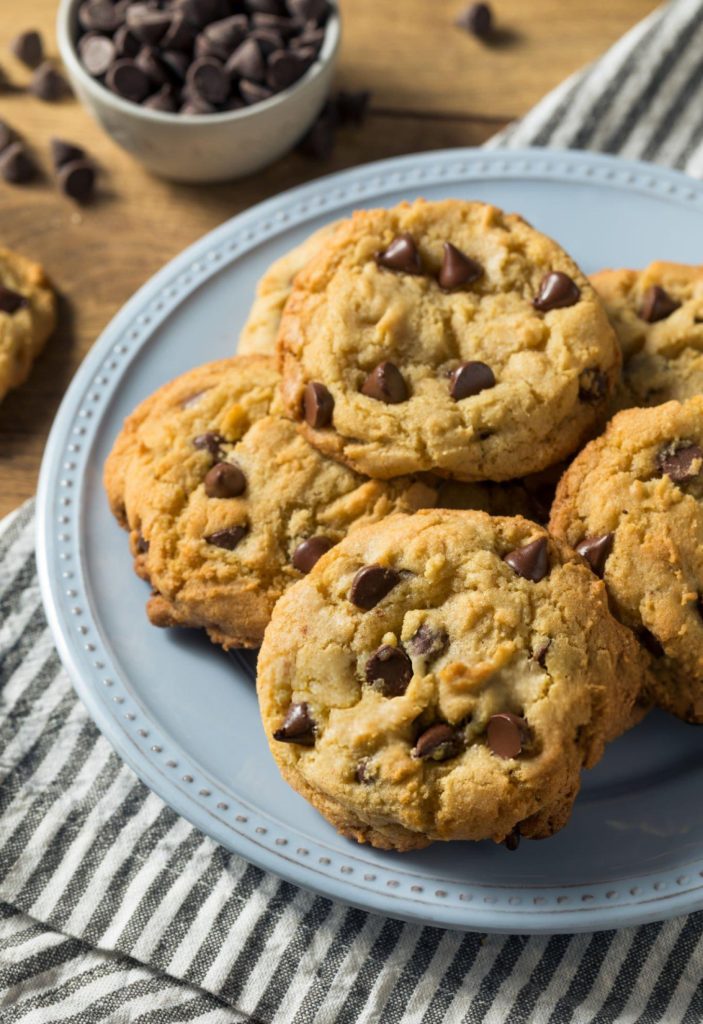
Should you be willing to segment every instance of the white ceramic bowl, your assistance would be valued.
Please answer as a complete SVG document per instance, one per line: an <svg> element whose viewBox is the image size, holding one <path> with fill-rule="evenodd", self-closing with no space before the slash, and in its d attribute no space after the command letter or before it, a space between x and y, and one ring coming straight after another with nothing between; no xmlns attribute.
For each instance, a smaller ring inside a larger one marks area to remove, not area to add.
<svg viewBox="0 0 703 1024"><path fill-rule="evenodd" d="M291 149L315 120L329 92L340 41L340 20L336 7L328 20L325 38L318 58L301 79L287 89L260 103L236 111L204 115L184 115L154 111L118 97L88 74L78 58L75 45L78 35L77 11L81 0L61 0L57 16L57 34L59 51L76 95L113 140L153 172L168 179L184 182L216 182L241 177L268 165Z"/></svg>

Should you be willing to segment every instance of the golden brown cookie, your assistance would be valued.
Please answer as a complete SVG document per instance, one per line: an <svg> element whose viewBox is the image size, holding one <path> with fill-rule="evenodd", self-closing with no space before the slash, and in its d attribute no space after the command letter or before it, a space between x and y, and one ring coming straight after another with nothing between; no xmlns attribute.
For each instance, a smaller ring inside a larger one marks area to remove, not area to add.
<svg viewBox="0 0 703 1024"><path fill-rule="evenodd" d="M0 400L12 388L17 387L27 379L34 360L55 328L57 315L56 298L41 266L7 249L0 247Z"/></svg>

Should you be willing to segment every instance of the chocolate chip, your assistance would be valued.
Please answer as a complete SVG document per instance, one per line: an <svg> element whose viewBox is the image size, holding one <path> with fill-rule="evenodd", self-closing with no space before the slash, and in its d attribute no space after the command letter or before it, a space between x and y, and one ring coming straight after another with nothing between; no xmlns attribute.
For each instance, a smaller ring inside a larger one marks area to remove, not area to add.
<svg viewBox="0 0 703 1024"><path fill-rule="evenodd" d="M470 361L462 364L451 373L450 394L457 401L473 396L484 390L494 387L496 383L495 377L490 367L481 361Z"/></svg>
<svg viewBox="0 0 703 1024"><path fill-rule="evenodd" d="M179 112L185 115L192 116L196 115L199 116L216 112L218 108L215 106L197 97L187 98L181 106Z"/></svg>
<svg viewBox="0 0 703 1024"><path fill-rule="evenodd" d="M598 576L602 577L607 559L612 551L614 539L614 533L610 532L605 534L585 538L582 542L577 545L576 551L589 562L592 569Z"/></svg>
<svg viewBox="0 0 703 1024"><path fill-rule="evenodd" d="M0 285L0 312L11 315L21 308L27 306L27 299L22 295L10 289Z"/></svg>
<svg viewBox="0 0 703 1024"><path fill-rule="evenodd" d="M285 46L284 38L280 33L273 29L267 28L258 28L252 30L249 37L257 43L263 56L267 57L275 51L280 50Z"/></svg>
<svg viewBox="0 0 703 1024"><path fill-rule="evenodd" d="M273 732L273 737L276 741L295 743L306 746L312 746L315 742L316 725L307 702L290 703L281 727Z"/></svg>
<svg viewBox="0 0 703 1024"><path fill-rule="evenodd" d="M423 273L423 267L420 255L413 239L409 233L405 232L395 238L386 249L376 254L376 263L380 267L399 272L417 275Z"/></svg>
<svg viewBox="0 0 703 1024"><path fill-rule="evenodd" d="M142 43L153 46L161 41L171 26L172 16L170 12L151 7L146 3L132 3L126 11L126 23L129 29Z"/></svg>
<svg viewBox="0 0 703 1024"><path fill-rule="evenodd" d="M400 581L400 576L395 570L375 564L361 568L356 574L352 582L350 593L350 601L358 607L364 610L370 610L378 604Z"/></svg>
<svg viewBox="0 0 703 1024"><path fill-rule="evenodd" d="M204 480L204 487L206 495L211 498L232 498L240 496L246 489L246 479L244 474L238 466L228 462L218 462L207 473Z"/></svg>
<svg viewBox="0 0 703 1024"><path fill-rule="evenodd" d="M570 307L580 300L580 289L568 274L557 271L545 275L540 284L538 293L533 302L534 309L545 312L558 308Z"/></svg>
<svg viewBox="0 0 703 1024"><path fill-rule="evenodd" d="M90 201L94 194L95 176L95 168L88 160L74 160L62 165L57 172L57 182L62 192L79 203L84 204Z"/></svg>
<svg viewBox="0 0 703 1024"><path fill-rule="evenodd" d="M302 405L303 416L308 425L315 429L321 429L329 425L332 421L334 405L333 397L325 386L319 382L309 382L304 391Z"/></svg>
<svg viewBox="0 0 703 1024"><path fill-rule="evenodd" d="M42 38L39 32L34 30L29 30L21 33L15 37L11 43L10 48L15 57L28 67L34 69L40 65L44 57L44 51Z"/></svg>
<svg viewBox="0 0 703 1024"><path fill-rule="evenodd" d="M173 88L169 85L163 85L161 89L146 99L143 104L145 108L157 111L170 113L175 112L178 108L177 100Z"/></svg>
<svg viewBox="0 0 703 1024"><path fill-rule="evenodd" d="M350 124L361 125L365 118L372 94L367 90L350 91L340 90L336 95L334 102L339 123L343 125ZM291 42L291 46L304 45L320 46L325 35L322 30L299 37Z"/></svg>
<svg viewBox="0 0 703 1024"><path fill-rule="evenodd" d="M404 649L385 644L380 646L366 663L365 674L368 684L379 690L385 697L391 698L401 696L405 693L413 674L412 664Z"/></svg>
<svg viewBox="0 0 703 1024"><path fill-rule="evenodd" d="M582 371L579 377L579 399L590 404L596 404L602 401L606 397L608 390L608 375L595 366Z"/></svg>
<svg viewBox="0 0 703 1024"><path fill-rule="evenodd" d="M70 93L70 89L66 80L61 73L48 62L44 62L34 73L29 85L29 90L33 95L42 100L48 102L58 101Z"/></svg>
<svg viewBox="0 0 703 1024"><path fill-rule="evenodd" d="M467 256L447 241L444 245L443 261L438 276L438 282L441 288L447 291L453 290L474 282L483 275L483 267L476 261Z"/></svg>
<svg viewBox="0 0 703 1024"><path fill-rule="evenodd" d="M643 626L636 630L636 634L643 647L654 657L658 659L664 657L665 653L663 646L653 633Z"/></svg>
<svg viewBox="0 0 703 1024"><path fill-rule="evenodd" d="M253 13L260 13L278 16L282 15L285 9L282 0L246 0L246 6L249 11Z"/></svg>
<svg viewBox="0 0 703 1024"><path fill-rule="evenodd" d="M309 65L304 57L293 52L282 50L272 52L268 59L268 66L266 74L266 84L275 92L282 91L290 86L301 77Z"/></svg>
<svg viewBox="0 0 703 1024"><path fill-rule="evenodd" d="M215 105L222 103L230 93L230 83L229 78L222 64L214 58L202 58L197 60L189 67L186 77L186 82L192 96Z"/></svg>
<svg viewBox="0 0 703 1024"><path fill-rule="evenodd" d="M82 37L78 47L80 58L87 71L94 77L100 77L106 73L111 63L116 57L116 48L112 40L106 36L92 33Z"/></svg>
<svg viewBox="0 0 703 1024"><path fill-rule="evenodd" d="M250 38L237 47L226 62L225 69L228 75L234 75L252 82L263 82L266 77L266 65L260 48L256 41Z"/></svg>
<svg viewBox="0 0 703 1024"><path fill-rule="evenodd" d="M674 483L681 483L692 479L700 475L703 470L703 450L697 445L692 442L685 441L673 443L662 449L657 456L657 465L660 476L667 475Z"/></svg>
<svg viewBox="0 0 703 1024"><path fill-rule="evenodd" d="M0 152L7 148L12 142L15 136L14 132L6 122L0 120Z"/></svg>
<svg viewBox="0 0 703 1024"><path fill-rule="evenodd" d="M141 43L125 24L121 26L116 32L113 38L116 56L121 57L133 58L137 55L141 47Z"/></svg>
<svg viewBox="0 0 703 1024"><path fill-rule="evenodd" d="M493 30L493 22L492 11L488 4L482 3L474 3L469 6L458 18L456 22L457 26L465 29L481 40L486 40L491 37Z"/></svg>
<svg viewBox="0 0 703 1024"><path fill-rule="evenodd" d="M526 721L518 716L509 712L503 712L491 716L488 722L487 731L487 739L488 745L495 755L503 759L515 758L521 753L522 747L526 739Z"/></svg>
<svg viewBox="0 0 703 1024"><path fill-rule="evenodd" d="M113 91L124 98L133 102L140 103L147 97L152 90L150 79L136 64L133 59L123 58L114 62L106 74L106 85Z"/></svg>
<svg viewBox="0 0 703 1024"><path fill-rule="evenodd" d="M224 437L217 433L213 432L207 432L195 437L192 442L195 448L201 450L206 450L214 459L219 460L222 458L223 454L221 447L225 442Z"/></svg>
<svg viewBox="0 0 703 1024"><path fill-rule="evenodd" d="M182 14L188 22L200 28L214 21L226 17L230 12L228 0L176 0L175 7L177 12Z"/></svg>
<svg viewBox="0 0 703 1024"><path fill-rule="evenodd" d="M185 81L186 76L190 61L188 55L176 50L162 50L160 56L161 63L168 71L171 77L172 83L177 85Z"/></svg>
<svg viewBox="0 0 703 1024"><path fill-rule="evenodd" d="M204 540L211 545L228 550L234 550L248 531L245 526L234 526L213 533L204 537Z"/></svg>
<svg viewBox="0 0 703 1024"><path fill-rule="evenodd" d="M80 26L87 31L104 32L114 32L124 22L124 4L118 5L109 0L85 0L78 9L78 18Z"/></svg>
<svg viewBox="0 0 703 1024"><path fill-rule="evenodd" d="M645 290L639 312L640 318L650 323L656 322L666 318L679 308L681 303L675 300L661 286L653 285Z"/></svg>
<svg viewBox="0 0 703 1024"><path fill-rule="evenodd" d="M135 63L149 78L153 84L157 84L162 86L170 83L173 77L170 69L162 61L160 57L160 52L153 47L147 46L143 46L140 50L135 59Z"/></svg>
<svg viewBox="0 0 703 1024"><path fill-rule="evenodd" d="M423 623L412 637L408 641L406 645L412 655L417 656L423 656L429 661L436 659L446 650L449 642L448 634L444 630L432 628L428 623Z"/></svg>
<svg viewBox="0 0 703 1024"><path fill-rule="evenodd" d="M548 543L546 537L541 537L534 541L505 555L504 560L519 576L534 582L538 582L547 576L550 569L548 551Z"/></svg>
<svg viewBox="0 0 703 1024"><path fill-rule="evenodd" d="M328 537L321 535L316 535L301 542L296 548L292 557L292 565L299 571L306 574L310 572L320 558L334 546L334 542Z"/></svg>
<svg viewBox="0 0 703 1024"><path fill-rule="evenodd" d="M361 388L361 393L369 397L387 404L398 404L408 400L408 390L405 380L395 364L389 361L384 361L376 366L366 378Z"/></svg>
<svg viewBox="0 0 703 1024"><path fill-rule="evenodd" d="M83 149L72 143L56 138L52 138L50 143L52 159L55 169L59 168L65 164L78 160L86 160L86 154Z"/></svg>
<svg viewBox="0 0 703 1024"><path fill-rule="evenodd" d="M324 17L328 9L328 5L327 0L286 0L286 4L289 11L292 16L297 17L305 21L319 21Z"/></svg>
<svg viewBox="0 0 703 1024"><path fill-rule="evenodd" d="M519 825L516 825L514 829L508 834L504 840L504 845L506 849L512 852L516 851L520 845L521 835Z"/></svg>
<svg viewBox="0 0 703 1024"><path fill-rule="evenodd" d="M365 785L373 784L375 780L375 775L372 774L370 770L371 758L364 758L358 762L354 773L356 781Z"/></svg>
<svg viewBox="0 0 703 1024"><path fill-rule="evenodd" d="M463 748L463 740L459 733L451 726L445 723L437 723L425 730L418 738L412 753L415 758L429 759L438 762L457 756Z"/></svg>
<svg viewBox="0 0 703 1024"><path fill-rule="evenodd" d="M219 53L214 55L222 55L222 59L227 60L232 53L246 38L248 27L246 15L238 14L216 21L206 26L201 34L210 45Z"/></svg>
<svg viewBox="0 0 703 1024"><path fill-rule="evenodd" d="M252 105L263 101L269 98L273 95L272 91L268 88L250 80L246 79L241 79L238 84L239 92L242 98L247 105Z"/></svg>
<svg viewBox="0 0 703 1024"><path fill-rule="evenodd" d="M537 649L533 650L531 656L531 660L537 663L544 669L546 669L546 657L551 645L551 638L548 638L543 641Z"/></svg>
<svg viewBox="0 0 703 1024"><path fill-rule="evenodd" d="M0 154L0 175L5 181L15 184L24 184L30 181L36 176L37 170L23 143L16 141L6 147Z"/></svg>

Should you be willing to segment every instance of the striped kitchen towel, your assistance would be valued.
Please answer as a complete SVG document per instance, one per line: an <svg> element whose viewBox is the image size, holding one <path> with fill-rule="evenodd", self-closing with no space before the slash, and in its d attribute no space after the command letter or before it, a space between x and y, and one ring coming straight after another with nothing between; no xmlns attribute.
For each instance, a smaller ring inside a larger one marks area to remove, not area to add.
<svg viewBox="0 0 703 1024"><path fill-rule="evenodd" d="M696 1024L703 1018L703 913L635 929L574 936L509 937L463 934L384 919L306 893L227 853L172 812L121 763L80 705L60 664L42 610L33 556L33 507L30 503L0 526L0 1021L4 1024L59 1024L200 1022L270 1024L451 1024L485 1022L678 1022ZM677 0L637 26L594 65L567 81L526 117L489 144L495 146L551 145L594 148L703 171L703 2Z"/></svg>

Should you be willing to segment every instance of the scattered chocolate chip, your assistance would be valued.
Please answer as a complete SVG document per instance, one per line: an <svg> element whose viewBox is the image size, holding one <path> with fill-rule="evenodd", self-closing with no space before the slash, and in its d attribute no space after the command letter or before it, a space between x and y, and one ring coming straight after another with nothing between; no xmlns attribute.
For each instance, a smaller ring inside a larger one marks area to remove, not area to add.
<svg viewBox="0 0 703 1024"><path fill-rule="evenodd" d="M487 742L494 754L503 759L515 758L519 755L526 738L526 721L513 713L503 712L490 717L487 728Z"/></svg>
<svg viewBox="0 0 703 1024"><path fill-rule="evenodd" d="M175 112L178 108L176 97L171 85L163 85L161 89L147 98L142 105L146 108L157 111L170 113Z"/></svg>
<svg viewBox="0 0 703 1024"><path fill-rule="evenodd" d="M376 262L378 266L398 272L418 275L423 273L423 267L420 255L413 239L409 233L405 232L395 238L386 249L376 254Z"/></svg>
<svg viewBox="0 0 703 1024"><path fill-rule="evenodd" d="M328 101L323 107L318 117L298 145L299 152L308 157L324 161L329 159L334 149L338 119L334 105Z"/></svg>
<svg viewBox="0 0 703 1024"><path fill-rule="evenodd" d="M0 153L11 144L15 137L15 133L6 122L0 120Z"/></svg>
<svg viewBox="0 0 703 1024"><path fill-rule="evenodd" d="M225 442L225 438L219 434L214 432L207 432L195 437L192 442L195 448L201 450L206 450L215 460L221 460L223 456L221 447Z"/></svg>
<svg viewBox="0 0 703 1024"><path fill-rule="evenodd" d="M0 152L0 175L5 181L15 184L26 184L36 176L37 168L22 142L14 141Z"/></svg>
<svg viewBox="0 0 703 1024"><path fill-rule="evenodd" d="M287 711L282 726L273 733L273 737L276 741L295 743L306 746L314 746L316 725L307 702L291 703Z"/></svg>
<svg viewBox="0 0 703 1024"><path fill-rule="evenodd" d="M514 829L508 834L504 840L504 845L508 851L513 852L517 850L520 844L521 836L519 825L516 825Z"/></svg>
<svg viewBox="0 0 703 1024"><path fill-rule="evenodd" d="M350 601L358 607L364 610L369 610L378 604L400 581L400 576L395 570L375 564L361 568L356 574L352 582L350 593Z"/></svg>
<svg viewBox="0 0 703 1024"><path fill-rule="evenodd" d="M152 90L150 79L136 64L133 59L123 58L114 62L107 73L106 84L111 90L127 100L138 103L142 102Z"/></svg>
<svg viewBox="0 0 703 1024"><path fill-rule="evenodd" d="M643 626L636 630L636 634L643 647L655 658L660 658L664 657L665 653L663 646L653 633Z"/></svg>
<svg viewBox="0 0 703 1024"><path fill-rule="evenodd" d="M334 542L328 537L321 535L316 535L301 542L296 548L292 557L292 565L299 571L306 574L310 572L320 558L334 546Z"/></svg>
<svg viewBox="0 0 703 1024"><path fill-rule="evenodd" d="M246 479L244 474L238 466L228 462L217 462L207 473L204 480L204 487L206 495L211 498L232 498L240 496L246 489Z"/></svg>
<svg viewBox="0 0 703 1024"><path fill-rule="evenodd" d="M52 138L50 143L52 159L55 169L58 169L65 164L75 161L86 160L86 154L84 150L75 144L56 138Z"/></svg>
<svg viewBox="0 0 703 1024"><path fill-rule="evenodd" d="M95 33L89 33L81 38L78 49L81 60L87 71L94 77L102 77L107 71L117 54L115 44L109 37Z"/></svg>
<svg viewBox="0 0 703 1024"><path fill-rule="evenodd" d="M228 550L234 550L248 531L245 526L234 526L213 533L204 537L204 540L211 545Z"/></svg>
<svg viewBox="0 0 703 1024"><path fill-rule="evenodd" d="M576 546L576 551L589 562L592 569L598 576L602 577L607 559L612 551L614 539L614 533L610 532L602 535L587 537Z"/></svg>
<svg viewBox="0 0 703 1024"><path fill-rule="evenodd" d="M355 770L355 778L358 783L366 785L373 784L375 777L370 771L370 758L363 758L358 763Z"/></svg>
<svg viewBox="0 0 703 1024"><path fill-rule="evenodd" d="M444 630L432 628L428 623L423 623L416 632L408 641L406 645L412 655L425 657L429 661L436 659L446 650L449 642L448 634Z"/></svg>
<svg viewBox="0 0 703 1024"><path fill-rule="evenodd" d="M385 644L380 646L366 663L365 674L368 684L379 690L385 697L391 698L401 696L405 693L413 674L412 664L408 656L402 648Z"/></svg>
<svg viewBox="0 0 703 1024"><path fill-rule="evenodd" d="M531 660L537 663L544 669L546 669L546 657L551 645L551 638L548 638L542 642L539 647L532 652L531 656Z"/></svg>
<svg viewBox="0 0 703 1024"><path fill-rule="evenodd" d="M456 22L457 26L468 31L481 40L486 40L491 37L493 30L493 20L491 8L485 3L474 3L469 6L458 18Z"/></svg>
<svg viewBox="0 0 703 1024"><path fill-rule="evenodd" d="M444 245L443 261L438 276L438 283L443 290L451 291L472 283L479 279L483 273L483 268L478 262L467 256L447 241Z"/></svg>
<svg viewBox="0 0 703 1024"><path fill-rule="evenodd" d="M43 62L35 71L29 85L29 91L38 98L47 102L55 102L70 94L70 88L64 76L49 62Z"/></svg>
<svg viewBox="0 0 703 1024"><path fill-rule="evenodd" d="M608 390L608 375L595 366L584 370L579 377L579 399L590 404L596 404L602 401L606 397Z"/></svg>
<svg viewBox="0 0 703 1024"><path fill-rule="evenodd" d="M703 450L696 444L687 441L673 443L662 449L657 456L657 467L661 476L666 475L675 483L681 483L697 477L703 470Z"/></svg>
<svg viewBox="0 0 703 1024"><path fill-rule="evenodd" d="M481 361L470 361L462 364L451 373L450 394L457 401L476 395L482 391L494 387L496 383L496 379L490 367Z"/></svg>
<svg viewBox="0 0 703 1024"><path fill-rule="evenodd" d="M445 723L437 723L425 730L418 738L412 752L414 757L432 760L438 762L443 761L458 755L463 747L462 737L455 728Z"/></svg>
<svg viewBox="0 0 703 1024"><path fill-rule="evenodd" d="M548 543L546 537L540 537L534 541L505 555L504 560L519 576L534 582L538 582L547 576L550 569L548 551Z"/></svg>
<svg viewBox="0 0 703 1024"><path fill-rule="evenodd" d="M44 56L44 51L42 38L39 32L34 30L29 30L21 33L14 38L11 44L11 50L15 57L28 67L33 69L39 66L43 60Z"/></svg>
<svg viewBox="0 0 703 1024"><path fill-rule="evenodd" d="M23 295L1 285L0 286L0 312L12 315L19 309L27 305L27 300Z"/></svg>
<svg viewBox="0 0 703 1024"><path fill-rule="evenodd" d="M266 65L258 43L250 38L240 44L234 51L226 62L225 69L228 75L245 79L251 82L263 83L266 77Z"/></svg>
<svg viewBox="0 0 703 1024"><path fill-rule="evenodd" d="M580 300L580 289L568 274L557 271L545 275L540 284L538 293L533 302L534 309L545 312L558 308L570 307Z"/></svg>
<svg viewBox="0 0 703 1024"><path fill-rule="evenodd" d="M365 118L371 98L371 94L368 90L350 91L340 90L337 94L334 101L339 124L344 125L348 124L361 125ZM319 44L321 44L324 34L321 30L313 35L319 37ZM295 45L297 41L293 40L291 46ZM306 36L301 36L300 41L304 40ZM312 39L311 35L307 39Z"/></svg>
<svg viewBox="0 0 703 1024"><path fill-rule="evenodd" d="M269 55L266 76L266 84L275 92L279 92L289 87L301 77L310 65L309 61L302 55L293 51L278 50Z"/></svg>
<svg viewBox="0 0 703 1024"><path fill-rule="evenodd" d="M63 193L77 202L83 204L89 202L93 196L95 183L95 167L86 159L77 159L61 165L57 173L57 180L59 187Z"/></svg>
<svg viewBox="0 0 703 1024"><path fill-rule="evenodd" d="M389 404L398 404L408 400L408 390L405 380L395 364L389 361L384 361L376 366L366 378L361 388L361 393L370 398Z"/></svg>
<svg viewBox="0 0 703 1024"><path fill-rule="evenodd" d="M307 424L315 429L321 429L331 424L334 406L334 400L327 388L321 382L309 382L304 390L302 404L302 413Z"/></svg>
<svg viewBox="0 0 703 1024"><path fill-rule="evenodd" d="M639 312L640 318L650 323L656 322L666 318L679 308L681 303L675 300L660 286L654 285L647 288L643 296Z"/></svg>

